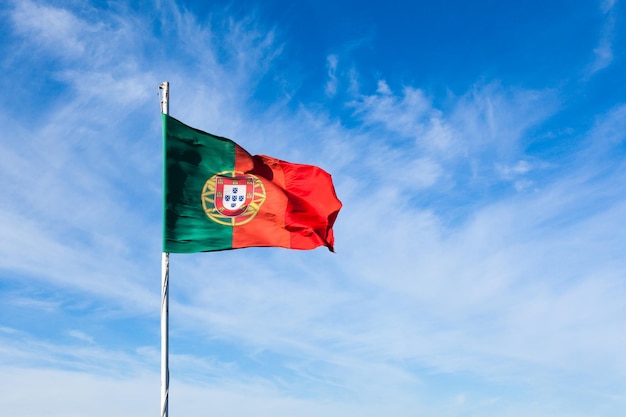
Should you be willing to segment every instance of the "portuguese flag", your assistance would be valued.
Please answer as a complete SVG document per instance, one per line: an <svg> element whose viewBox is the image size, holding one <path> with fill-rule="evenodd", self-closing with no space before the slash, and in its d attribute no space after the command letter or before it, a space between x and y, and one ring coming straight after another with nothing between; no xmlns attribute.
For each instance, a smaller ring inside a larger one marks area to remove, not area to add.
<svg viewBox="0 0 626 417"><path fill-rule="evenodd" d="M248 247L280 247L294 249L312 249L322 245L333 251L334 240L332 227L342 205L336 195L330 174L315 166L290 163L262 155L251 155L233 141L192 128L163 113L164 173L164 216L163 251L170 253L188 253L227 250Z"/></svg>

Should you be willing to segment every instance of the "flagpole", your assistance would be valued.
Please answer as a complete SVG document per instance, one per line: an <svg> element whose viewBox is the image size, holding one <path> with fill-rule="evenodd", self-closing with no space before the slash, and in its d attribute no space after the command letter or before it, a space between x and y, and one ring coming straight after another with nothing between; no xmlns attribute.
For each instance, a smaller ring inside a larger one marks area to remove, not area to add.
<svg viewBox="0 0 626 417"><path fill-rule="evenodd" d="M161 301L161 377L160 381L161 393L161 417L168 417L169 381L169 319L168 315L169 311L169 253L162 251L162 261L161 282L162 286ZM169 82L165 81L158 87L162 91L161 96L161 110L163 114L169 114ZM165 142L163 146L164 151L163 160L165 160ZM163 176L163 181L165 181L165 170ZM162 187L165 189L165 182ZM165 222L165 217L162 221Z"/></svg>

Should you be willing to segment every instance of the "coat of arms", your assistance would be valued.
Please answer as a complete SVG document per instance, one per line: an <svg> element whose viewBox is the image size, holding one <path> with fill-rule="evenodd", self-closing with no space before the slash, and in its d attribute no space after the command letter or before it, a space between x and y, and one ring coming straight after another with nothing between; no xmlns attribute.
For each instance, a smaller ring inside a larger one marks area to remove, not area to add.
<svg viewBox="0 0 626 417"><path fill-rule="evenodd" d="M212 176L205 184L202 191L202 204L205 212L210 219L220 224L231 226L237 226L245 224L252 220L265 200L265 190L262 181L253 175L239 172L229 171Z"/></svg>
<svg viewBox="0 0 626 417"><path fill-rule="evenodd" d="M235 217L240 215L245 212L248 206L253 199L254 193L254 178L251 176L241 176L231 177L219 176L216 178L215 201L215 207L219 213L229 217Z"/></svg>

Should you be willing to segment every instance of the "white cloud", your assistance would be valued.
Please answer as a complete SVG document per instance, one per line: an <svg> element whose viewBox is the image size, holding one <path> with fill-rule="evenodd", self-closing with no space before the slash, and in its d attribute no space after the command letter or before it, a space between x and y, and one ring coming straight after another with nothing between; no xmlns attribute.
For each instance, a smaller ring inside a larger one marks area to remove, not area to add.
<svg viewBox="0 0 626 417"><path fill-rule="evenodd" d="M496 152L496 156L507 158L520 150L520 141L527 130L542 122L559 107L554 91L534 91L519 89L505 89L497 84L477 85L473 90L456 100L453 109L437 109L421 90L406 86L401 95L395 96L385 81L379 81L377 94L362 96L352 104L356 113L368 125L382 125L389 135L394 134L402 138L414 138L419 146L423 147L428 151L438 151L440 157L466 157L487 151Z"/></svg>
<svg viewBox="0 0 626 417"><path fill-rule="evenodd" d="M95 339L91 336L79 330L74 329L76 330L71 330L67 333L72 337L75 338L81 341L88 342L86 343L93 344Z"/></svg>
<svg viewBox="0 0 626 417"><path fill-rule="evenodd" d="M518 160L514 165L496 164L495 169L496 172L503 180L512 182L515 189L519 192L525 191L529 189L533 186L534 182L526 177L530 175L532 171L538 169L526 160Z"/></svg>
<svg viewBox="0 0 626 417"><path fill-rule="evenodd" d="M479 152L495 153L496 158L508 158L519 153L522 148L521 140L528 130L544 121L558 109L559 105L555 92L550 90L539 91L511 88L505 88L495 83L482 86L478 85L470 92L460 98L452 113L450 123L454 126L456 131L463 132L460 139L462 144L470 153Z"/></svg>
<svg viewBox="0 0 626 417"><path fill-rule="evenodd" d="M331 97L335 96L337 92L338 79L336 74L338 62L338 57L335 55L329 55L327 58L328 78L329 78L326 84L325 90L327 95Z"/></svg>
<svg viewBox="0 0 626 417"><path fill-rule="evenodd" d="M614 7L617 2L617 0L604 0L601 4L601 8L602 12L606 14L613 10Z"/></svg>
<svg viewBox="0 0 626 417"><path fill-rule="evenodd" d="M606 115L598 117L589 135L589 145L592 151L606 152L615 146L623 143L626 137L626 104L622 104L608 111Z"/></svg>
<svg viewBox="0 0 626 417"><path fill-rule="evenodd" d="M377 95L362 96L353 104L356 114L360 116L366 124L371 125L380 124L389 131L407 138L419 138L424 130L424 120L433 111L430 101L421 90L406 86L400 98L395 96L385 81L381 80L378 82Z"/></svg>
<svg viewBox="0 0 626 417"><path fill-rule="evenodd" d="M600 31L599 39L596 47L593 49L594 59L586 71L585 77L589 77L606 68L611 64L614 58L613 47L615 27L615 16L614 7L616 3L616 0L604 0L601 5L601 10L604 15L604 21Z"/></svg>
<svg viewBox="0 0 626 417"><path fill-rule="evenodd" d="M17 33L33 39L35 45L40 46L46 52L68 58L77 58L83 55L86 49L83 35L87 32L96 32L101 28L91 27L66 10L58 8L36 4L27 0L14 3L15 7L11 14Z"/></svg>

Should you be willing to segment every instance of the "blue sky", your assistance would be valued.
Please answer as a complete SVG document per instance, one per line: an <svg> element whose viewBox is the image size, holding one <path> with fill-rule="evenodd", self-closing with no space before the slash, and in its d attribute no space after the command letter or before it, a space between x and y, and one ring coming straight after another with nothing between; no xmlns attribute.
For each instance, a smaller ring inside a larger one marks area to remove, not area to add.
<svg viewBox="0 0 626 417"><path fill-rule="evenodd" d="M626 412L626 228L626 65L624 5L617 0L596 1L440 2L273 1L204 2L146 1L136 2L7 0L0 7L0 124L0 179L3 192L0 201L0 410L9 415L58 417L119 415L152 416L159 412L159 336L161 232L161 141L158 84L171 82L170 114L189 125L233 139L252 153L321 166L332 174L343 207L335 226L336 253L262 248L171 257L170 344L170 416L271 416L552 417L623 416Z"/></svg>

